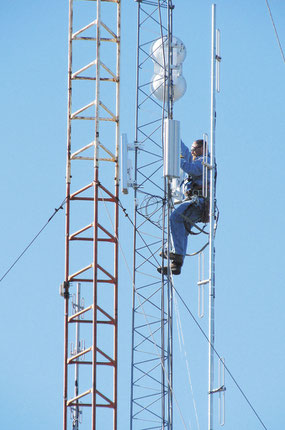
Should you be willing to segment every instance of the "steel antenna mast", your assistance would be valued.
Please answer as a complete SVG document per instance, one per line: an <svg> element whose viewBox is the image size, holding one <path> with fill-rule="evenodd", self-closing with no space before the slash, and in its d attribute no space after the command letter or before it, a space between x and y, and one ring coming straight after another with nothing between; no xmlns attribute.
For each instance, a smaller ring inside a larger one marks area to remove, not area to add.
<svg viewBox="0 0 285 430"><path fill-rule="evenodd" d="M64 309L64 372L63 403L63 430L71 428L73 422L68 420L70 411L76 411L77 427L94 430L98 428L117 430L117 384L118 342L118 213L119 179L118 175L120 76L120 0L85 0L81 1L69 0L68 91L66 194L65 276L64 282L61 286L61 293L65 300ZM80 283L85 302L84 307L71 315L70 297L75 283ZM74 354L70 353L69 346L76 337L76 330L80 325L80 335L86 340L86 346ZM77 376L80 369L80 382L73 393L74 384L79 381ZM79 412L83 421L82 425L78 423ZM73 372L76 365L77 372Z"/></svg>
<svg viewBox="0 0 285 430"><path fill-rule="evenodd" d="M168 181L162 177L163 157L164 120L173 116L172 71L170 66L172 62L172 1L168 0L149 1L139 0L138 5L137 44L137 83L135 141L134 145L135 157L135 165L134 196L135 200L134 221L133 297L132 338L131 401L131 430L140 429L172 429L173 417L172 390L172 280L170 276L160 276L155 269L161 264L162 258L159 253L169 242L169 195L170 191ZM160 101L154 96L155 90L150 81L157 68L161 71L156 76L156 84L162 95Z"/></svg>
<svg viewBox="0 0 285 430"><path fill-rule="evenodd" d="M223 424L224 420L224 392L225 390L224 381L220 383L223 385L214 390L214 360L215 356L214 352L215 332L215 246L215 226L217 214L216 199L216 161L215 152L216 112L216 92L219 92L219 65L221 60L220 53L220 32L216 28L216 5L212 3L212 23L211 46L211 99L210 140L210 150L211 154L210 163L210 189L209 228L209 317L209 357L208 362L209 366L208 373L208 430L213 430L214 426L213 413L213 409L214 394L220 393L220 401L223 405L220 404L220 423ZM223 358L220 363L220 366L224 366Z"/></svg>
<svg viewBox="0 0 285 430"><path fill-rule="evenodd" d="M216 54L216 41L215 28L216 24L215 11L215 5L212 5L212 35L211 58L211 121L210 140L211 156L210 163L211 167L210 174L210 211L209 248L209 326L209 382L208 391L209 395L208 404L208 429L213 430L213 405L214 361L214 353L213 349L214 345L214 311L215 289L215 258L214 235L214 228L213 230L215 213L214 202L214 184L215 176L214 178L215 166L214 167L215 159L215 123L216 115L215 90L216 92L215 83L215 78L216 72L215 68Z"/></svg>

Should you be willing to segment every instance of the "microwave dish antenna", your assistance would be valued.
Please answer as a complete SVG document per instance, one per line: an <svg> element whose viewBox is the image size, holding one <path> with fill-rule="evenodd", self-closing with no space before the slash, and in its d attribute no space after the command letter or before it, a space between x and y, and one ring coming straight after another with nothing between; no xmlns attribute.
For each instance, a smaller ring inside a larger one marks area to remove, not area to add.
<svg viewBox="0 0 285 430"><path fill-rule="evenodd" d="M167 36L162 37L153 42L150 48L150 55L154 64L154 74L152 78L150 86L151 88L151 92L160 102L167 98L167 80L169 64L169 57L172 60L170 64L172 80L171 84L173 89L172 93L174 102L178 100L185 94L187 87L186 81L182 74L182 66L187 54L186 48L183 42L178 37L172 37L171 47L172 53L170 57L169 48L170 43Z"/></svg>

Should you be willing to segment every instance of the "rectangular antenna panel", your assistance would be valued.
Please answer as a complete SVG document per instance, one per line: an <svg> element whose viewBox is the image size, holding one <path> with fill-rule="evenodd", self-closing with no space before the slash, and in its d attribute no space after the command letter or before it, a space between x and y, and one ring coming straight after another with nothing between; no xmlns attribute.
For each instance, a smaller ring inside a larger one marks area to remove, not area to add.
<svg viewBox="0 0 285 430"><path fill-rule="evenodd" d="M180 132L180 122L176 120L166 119L164 121L164 166L163 173L164 177L173 178L180 178L180 153L181 149Z"/></svg>
<svg viewBox="0 0 285 430"><path fill-rule="evenodd" d="M126 134L122 134L121 139L121 189L122 193L127 194L128 194L128 143L127 136Z"/></svg>

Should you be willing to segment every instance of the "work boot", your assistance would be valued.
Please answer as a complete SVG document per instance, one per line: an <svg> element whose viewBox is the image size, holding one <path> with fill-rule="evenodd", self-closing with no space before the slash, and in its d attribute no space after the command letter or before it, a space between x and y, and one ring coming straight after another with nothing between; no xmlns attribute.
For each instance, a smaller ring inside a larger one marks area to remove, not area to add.
<svg viewBox="0 0 285 430"><path fill-rule="evenodd" d="M181 272L181 268L183 264L183 256L178 254L172 254L174 258L173 259L171 262L170 267L171 271L173 275L179 275ZM162 274L167 275L168 273L168 267L166 266L161 267L161 266L157 268L157 271Z"/></svg>
<svg viewBox="0 0 285 430"><path fill-rule="evenodd" d="M163 259L167 259L167 250L163 250L165 251L161 251L159 255L159 256L165 258ZM172 252L170 252L169 255L170 260L175 260L175 256L175 255L177 255Z"/></svg>
<svg viewBox="0 0 285 430"><path fill-rule="evenodd" d="M167 275L168 273L168 267L166 266L159 266L158 268L157 266L157 270L160 274Z"/></svg>

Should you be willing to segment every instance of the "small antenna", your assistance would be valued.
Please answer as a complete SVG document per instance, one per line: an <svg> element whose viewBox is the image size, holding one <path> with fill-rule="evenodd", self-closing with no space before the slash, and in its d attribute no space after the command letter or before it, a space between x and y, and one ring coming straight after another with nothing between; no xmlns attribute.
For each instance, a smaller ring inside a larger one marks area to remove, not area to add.
<svg viewBox="0 0 285 430"><path fill-rule="evenodd" d="M216 72L217 70L216 79L216 90L219 94L220 90L220 64L222 57L221 59L220 50L220 31L218 28L216 31Z"/></svg>
<svg viewBox="0 0 285 430"><path fill-rule="evenodd" d="M224 427L225 421L225 389L226 391L225 384L225 360L224 358L220 358L219 363L219 381L218 381L220 389L219 392L219 413L220 425Z"/></svg>
<svg viewBox="0 0 285 430"><path fill-rule="evenodd" d="M203 318L204 316L204 305L205 299L204 301L205 289L205 284L208 284L209 280L205 280L204 278L205 274L205 262L204 253L200 252L198 256L199 277L197 285L198 285L198 314L199 318Z"/></svg>
<svg viewBox="0 0 285 430"><path fill-rule="evenodd" d="M83 303L80 296L81 294L81 284L77 283L76 299L73 296L72 305L74 314L84 309ZM78 404L70 409L72 414L71 419L73 420L72 425L72 430L79 430L80 417L82 413ZM82 349L82 343L80 340L80 326L79 322L76 322L75 327L76 332L75 337L75 345L72 354L75 355L80 353ZM74 396L78 398L79 392L79 367L78 363L75 363L75 379Z"/></svg>

